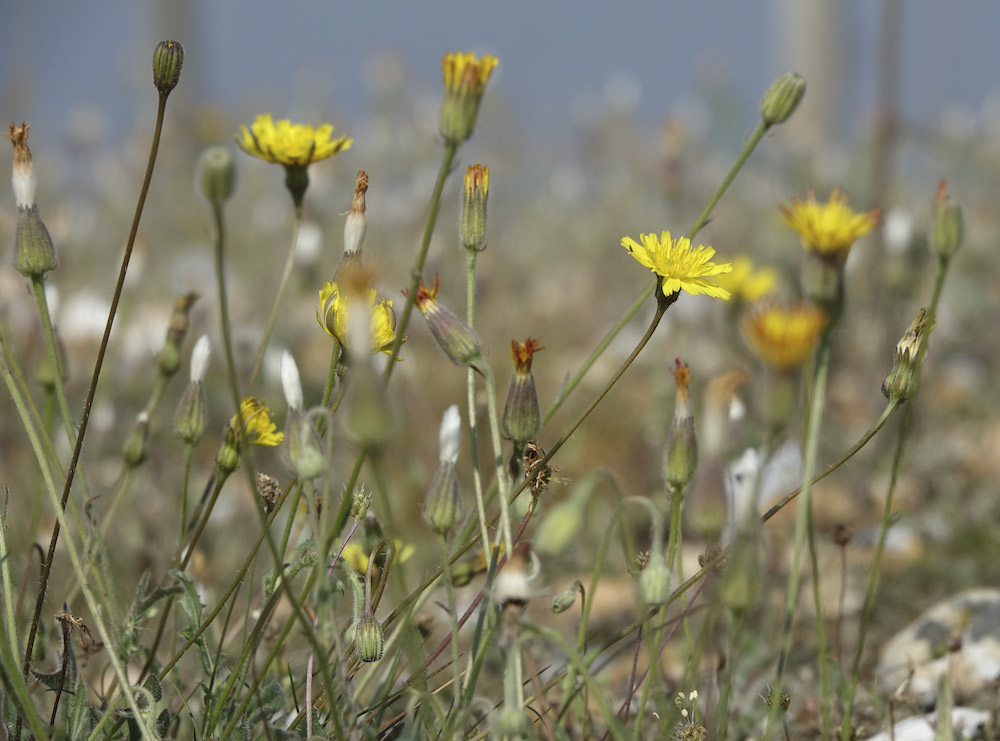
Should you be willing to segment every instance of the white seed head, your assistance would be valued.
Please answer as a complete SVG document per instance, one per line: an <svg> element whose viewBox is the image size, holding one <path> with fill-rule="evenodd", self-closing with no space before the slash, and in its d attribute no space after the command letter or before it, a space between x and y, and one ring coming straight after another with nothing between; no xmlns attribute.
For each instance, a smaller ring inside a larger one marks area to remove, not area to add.
<svg viewBox="0 0 1000 741"><path fill-rule="evenodd" d="M211 354L211 347L209 339L207 335L202 335L196 342L193 348L191 356L190 377L191 383L203 383L209 363Z"/></svg>
<svg viewBox="0 0 1000 741"><path fill-rule="evenodd" d="M460 441L461 421L458 405L451 405L444 413L440 430L440 461L453 463L457 462Z"/></svg>
<svg viewBox="0 0 1000 741"><path fill-rule="evenodd" d="M283 351L280 362L280 372L285 398L290 409L301 409L303 404L303 393L298 369L293 357L288 351Z"/></svg>

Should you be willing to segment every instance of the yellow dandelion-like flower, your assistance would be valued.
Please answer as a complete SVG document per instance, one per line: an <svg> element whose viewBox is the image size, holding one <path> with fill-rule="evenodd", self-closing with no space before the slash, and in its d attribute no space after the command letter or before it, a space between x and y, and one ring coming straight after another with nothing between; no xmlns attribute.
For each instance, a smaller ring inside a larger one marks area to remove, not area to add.
<svg viewBox="0 0 1000 741"><path fill-rule="evenodd" d="M359 542L351 541L343 548L340 558L353 568L357 572L363 574L368 570L369 556ZM415 554L417 548L412 544L404 544L400 539L394 539L396 551L395 563L400 564L405 562Z"/></svg>
<svg viewBox="0 0 1000 741"><path fill-rule="evenodd" d="M806 201L802 202L792 197L790 206L779 204L785 223L799 234L805 250L839 261L845 260L854 242L878 225L882 212L878 209L865 213L853 211L847 204L847 195L838 188L833 191L828 202L824 204L816 201L813 192L809 193Z"/></svg>
<svg viewBox="0 0 1000 741"><path fill-rule="evenodd" d="M821 307L805 302L798 302L789 306L774 300L763 300L748 310L743 323L744 334L753 352L764 362L777 370L787 371L799 367L812 351L827 322L827 314Z"/></svg>
<svg viewBox="0 0 1000 741"><path fill-rule="evenodd" d="M700 245L694 249L687 237L672 239L669 231L664 231L659 238L654 234L640 234L641 245L629 237L622 237L621 244L639 263L661 278L662 293L666 296L683 290L693 295L703 294L726 300L730 299L731 294L708 278L731 272L734 267L728 263L717 264L711 261L716 252L713 248Z"/></svg>
<svg viewBox="0 0 1000 741"><path fill-rule="evenodd" d="M732 260L732 272L717 276L716 282L720 287L728 291L746 303L750 304L762 298L773 291L778 281L778 274L772 267L755 267L752 259L744 255L739 255Z"/></svg>
<svg viewBox="0 0 1000 741"><path fill-rule="evenodd" d="M278 446L284 438L284 433L277 430L276 425L272 422L268 407L256 397L246 397L241 400L240 410L249 443L262 446ZM234 439L239 439L240 429L239 419L235 414L229 423Z"/></svg>
<svg viewBox="0 0 1000 741"><path fill-rule="evenodd" d="M327 333L341 344L346 350L347 346L348 310L349 301L342 295L337 282L326 282L319 292L319 306L317 310L317 320ZM372 340L371 351L389 353L395 340L396 318L392 305L392 301L384 298L377 302L376 289L369 289L367 293L367 307L371 317L370 327Z"/></svg>
<svg viewBox="0 0 1000 741"><path fill-rule="evenodd" d="M251 127L241 126L242 139L237 135L237 143L246 153L264 160L290 167L302 167L327 158L352 146L353 140L346 137L333 138L334 125L324 124L315 129L309 125L295 124L285 118L274 123L271 114L263 114L258 116Z"/></svg>
<svg viewBox="0 0 1000 741"><path fill-rule="evenodd" d="M498 59L490 54L478 59L474 53L448 52L442 59L442 68L444 87L447 94L481 96L492 73L498 63Z"/></svg>

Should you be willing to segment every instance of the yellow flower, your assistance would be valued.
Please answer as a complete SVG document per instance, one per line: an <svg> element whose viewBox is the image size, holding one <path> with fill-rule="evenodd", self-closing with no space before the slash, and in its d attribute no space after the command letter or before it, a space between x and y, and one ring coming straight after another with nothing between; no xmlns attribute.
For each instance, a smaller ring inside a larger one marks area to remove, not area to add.
<svg viewBox="0 0 1000 741"><path fill-rule="evenodd" d="M319 307L316 314L317 320L327 333L347 349L348 302L341 292L337 282L326 282L319 292ZM371 316L370 328L372 340L371 352L390 352L395 339L396 319L391 300L383 299L376 305L377 296L375 289L369 289L367 295L368 310Z"/></svg>
<svg viewBox="0 0 1000 741"><path fill-rule="evenodd" d="M237 136L237 142L242 149L249 154L269 162L280 164L287 167L298 166L302 167L327 158L350 147L354 140L344 137L332 138L334 127L330 124L325 124L315 129L310 125L294 124L289 119L283 119L275 123L269 113L258 116L248 131L247 126L241 126L242 140Z"/></svg>
<svg viewBox="0 0 1000 741"><path fill-rule="evenodd" d="M826 312L818 306L805 302L800 302L787 306L774 300L763 300L749 309L743 323L744 334L753 352L764 362L777 370L784 371L791 370L800 366L812 351L827 322Z"/></svg>
<svg viewBox="0 0 1000 741"><path fill-rule="evenodd" d="M250 444L265 446L278 446L284 438L284 433L278 431L275 424L271 421L270 412L265 403L261 402L257 397L245 397L241 402L240 411ZM239 440L240 426L238 417L234 415L229 425L235 440Z"/></svg>
<svg viewBox="0 0 1000 741"><path fill-rule="evenodd" d="M730 263L718 264L711 262L715 249L701 245L694 249L687 237L672 239L669 231L664 231L659 238L654 234L640 234L641 245L628 237L622 237L621 243L638 262L662 279L661 285L664 296L668 296L683 289L692 295L703 294L727 300L731 297L730 293L707 278L731 272L733 267Z"/></svg>
<svg viewBox="0 0 1000 741"><path fill-rule="evenodd" d="M478 60L473 53L448 53L442 58L442 67L444 90L440 123L440 133L447 142L456 145L470 138L474 129L481 100L487 83L498 62L497 58L487 55Z"/></svg>
<svg viewBox="0 0 1000 741"><path fill-rule="evenodd" d="M745 255L739 255L732 260L732 272L718 276L716 283L722 288L737 296L746 303L753 303L771 292L777 284L778 276L774 269L767 267L755 268L753 261Z"/></svg>
<svg viewBox="0 0 1000 741"><path fill-rule="evenodd" d="M779 205L786 224L798 233L806 250L839 261L845 260L854 242L878 225L881 213L879 209L864 213L856 212L847 205L847 195L838 188L832 192L829 202L823 204L816 202L814 195L811 191L804 203L792 197L790 206Z"/></svg>
<svg viewBox="0 0 1000 741"><path fill-rule="evenodd" d="M444 87L447 94L481 97L492 72L498 63L498 59L491 55L485 55L482 59L477 59L474 53L456 53L448 52L442 59L442 67Z"/></svg>
<svg viewBox="0 0 1000 741"><path fill-rule="evenodd" d="M351 540L343 549L340 558L348 564L356 571L363 574L367 572L369 557L360 543ZM412 544L404 544L400 539L394 539L396 551L395 564L402 564L415 554L417 548Z"/></svg>

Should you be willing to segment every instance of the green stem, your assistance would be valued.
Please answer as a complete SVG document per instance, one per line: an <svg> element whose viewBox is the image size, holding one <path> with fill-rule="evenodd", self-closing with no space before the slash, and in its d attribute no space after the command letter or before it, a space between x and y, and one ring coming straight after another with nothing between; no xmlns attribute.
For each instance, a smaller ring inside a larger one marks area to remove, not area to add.
<svg viewBox="0 0 1000 741"><path fill-rule="evenodd" d="M480 533L480 541L484 550L485 562L490 563L490 550L479 451L478 430L475 394L475 370L470 367L467 371L466 395L470 451L474 489ZM478 251L474 249L466 249L466 274L467 292L466 323L471 329L474 325L475 281L475 271Z"/></svg>
<svg viewBox="0 0 1000 741"><path fill-rule="evenodd" d="M167 93L160 93L152 141L146 171L125 249L104 332L99 348L73 452L67 472L59 505L60 512L64 512L69 498L89 423L90 415L112 328L119 304L132 251L137 236L139 224L152 176L159 144L167 98ZM22 671L26 681L30 674L31 658L60 531L60 523L58 518L54 526L41 576L35 607L26 642ZM134 713L135 700L127 692ZM58 377L58 364L56 370Z"/></svg>
<svg viewBox="0 0 1000 741"><path fill-rule="evenodd" d="M225 273L225 246L226 234L224 213L222 203L213 204L212 212L215 229L215 241L214 248L215 268L220 316L220 326L226 360L227 379L236 416L240 419L241 399L240 383L237 376L234 352L232 345L231 326L228 308Z"/></svg>
<svg viewBox="0 0 1000 741"><path fill-rule="evenodd" d="M507 470L503 458L500 428L497 412L497 401L495 381L491 368L487 363L482 364L487 397L487 404L495 462L495 466L498 489L498 498L500 505L501 533L498 537L498 542L502 538L506 553L511 554L513 546L512 539L512 529L509 510L510 486Z"/></svg>
<svg viewBox="0 0 1000 741"><path fill-rule="evenodd" d="M302 221L302 207L296 207L291 242L275 298L258 349L254 365L247 386L247 391L251 390L261 369L266 349L278 317L281 301L294 267L297 247L297 243Z"/></svg>
<svg viewBox="0 0 1000 741"><path fill-rule="evenodd" d="M457 710L462 691L462 678L458 637L459 628L458 623L458 614L451 568L442 568L442 577L446 589L448 612L450 623L454 680L453 696L455 700L453 708ZM443 564L447 564L449 560L447 542L444 534L438 534L438 542Z"/></svg>

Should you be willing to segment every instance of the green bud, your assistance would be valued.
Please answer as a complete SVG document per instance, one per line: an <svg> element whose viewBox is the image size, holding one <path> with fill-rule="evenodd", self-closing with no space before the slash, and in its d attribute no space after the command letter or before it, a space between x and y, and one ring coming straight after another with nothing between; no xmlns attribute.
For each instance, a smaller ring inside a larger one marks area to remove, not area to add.
<svg viewBox="0 0 1000 741"><path fill-rule="evenodd" d="M174 420L174 428L176 435L189 445L196 445L204 432L206 424L206 400L203 382L197 381L188 384L180 400Z"/></svg>
<svg viewBox="0 0 1000 741"><path fill-rule="evenodd" d="M224 443L220 448L216 458L216 463L220 471L224 474L230 474L239 467L241 459L241 454L237 438L238 433L234 432L231 427L227 427Z"/></svg>
<svg viewBox="0 0 1000 741"><path fill-rule="evenodd" d="M550 603L552 612L558 614L564 612L569 609L574 605L578 591L582 586L578 580L574 585L554 595Z"/></svg>
<svg viewBox="0 0 1000 741"><path fill-rule="evenodd" d="M764 95L760 103L760 110L764 123L769 126L780 124L786 121L796 109L805 94L806 82L804 78L796 73L789 72L784 74L775 81Z"/></svg>
<svg viewBox="0 0 1000 741"><path fill-rule="evenodd" d="M644 604L648 607L654 607L666 604L670 594L671 575L661 554L654 554L640 574L639 579L639 590Z"/></svg>
<svg viewBox="0 0 1000 741"><path fill-rule="evenodd" d="M480 59L469 53L449 53L442 60L442 68L444 84L444 99L442 105L440 123L440 132L445 141L454 145L462 143L470 138L474 130L482 97L487 82L497 63L497 58L488 55Z"/></svg>
<svg viewBox="0 0 1000 741"><path fill-rule="evenodd" d="M18 213L15 238L15 248L13 264L14 268L24 275L32 278L39 277L56 268L58 263L50 234L39 214L36 205L25 208L19 208Z"/></svg>
<svg viewBox="0 0 1000 741"><path fill-rule="evenodd" d="M128 469L133 469L139 465L146 459L149 429L149 421L147 412L141 412L138 417L130 433L125 440L122 453L124 462Z"/></svg>
<svg viewBox="0 0 1000 741"><path fill-rule="evenodd" d="M516 707L504 706L493 716L494 736L501 739L521 739L528 738L531 730L531 725L529 719L523 711Z"/></svg>
<svg viewBox="0 0 1000 741"><path fill-rule="evenodd" d="M463 509L454 462L442 462L436 470L427 489L422 510L422 520L427 527L434 532L443 535L447 533L462 517Z"/></svg>
<svg viewBox="0 0 1000 741"><path fill-rule="evenodd" d="M424 316L428 327L441 349L455 364L471 366L475 368L483 362L480 340L474 331L447 309L439 305L436 300L439 279L435 278L434 289L429 289L421 282L416 298L415 304Z"/></svg>
<svg viewBox="0 0 1000 741"><path fill-rule="evenodd" d="M961 206L948 195L946 180L941 180L937 194L933 238L933 247L936 254L943 259L950 258L959 248L963 240L964 228L963 212Z"/></svg>
<svg viewBox="0 0 1000 741"><path fill-rule="evenodd" d="M183 49L179 42L172 41L160 41L154 49L152 66L154 85L162 96L168 95L178 83L180 73L183 62Z"/></svg>
<svg viewBox="0 0 1000 741"><path fill-rule="evenodd" d="M372 500L372 495L362 487L354 490L352 497L351 517L358 521L363 520L366 516Z"/></svg>
<svg viewBox="0 0 1000 741"><path fill-rule="evenodd" d="M180 364L181 348L190 324L189 317L191 308L199 295L192 292L176 298L169 324L165 343L158 354L156 360L160 373L164 376L170 377L176 372Z"/></svg>
<svg viewBox="0 0 1000 741"><path fill-rule="evenodd" d="M321 475L326 471L326 460L319 436L309 414L304 416L300 407L290 407L287 415L285 440L287 460L291 470L302 479L309 480Z"/></svg>
<svg viewBox="0 0 1000 741"><path fill-rule="evenodd" d="M369 614L362 617L355 627L354 638L355 647L359 657L363 662L375 662L382 658L384 647L384 631L378 620Z"/></svg>
<svg viewBox="0 0 1000 741"><path fill-rule="evenodd" d="M460 238L466 249L480 251L485 248L487 225L487 202L489 178L489 168L478 165L469 166L465 177L461 203Z"/></svg>
<svg viewBox="0 0 1000 741"><path fill-rule="evenodd" d="M221 207L231 196L234 190L235 170L235 161L232 153L228 148L221 146L213 146L205 149L199 160L198 167L198 179L202 192L208 201L215 207Z"/></svg>
<svg viewBox="0 0 1000 741"><path fill-rule="evenodd" d="M536 438L541 426L541 415L536 385L531 369L533 354L542 348L538 341L529 337L523 344L512 340L512 355L515 365L515 372L511 379L501 419L504 435L515 442L522 445L527 441Z"/></svg>
<svg viewBox="0 0 1000 741"><path fill-rule="evenodd" d="M690 368L678 358L674 374L677 385L676 399L673 419L668 433L663 462L664 477L672 493L681 493L693 477L697 465L698 451L693 419L690 408L689 389L691 377Z"/></svg>
<svg viewBox="0 0 1000 741"><path fill-rule="evenodd" d="M916 391L917 379L917 371L922 360L920 349L926 335L934 325L927 322L927 308L922 308L896 346L894 354L893 368L883 381L882 392L888 399L907 400Z"/></svg>

